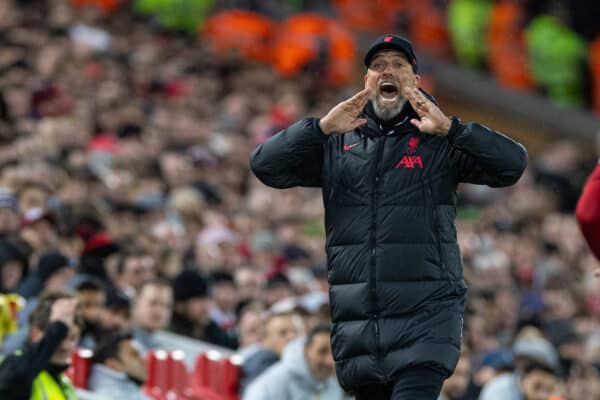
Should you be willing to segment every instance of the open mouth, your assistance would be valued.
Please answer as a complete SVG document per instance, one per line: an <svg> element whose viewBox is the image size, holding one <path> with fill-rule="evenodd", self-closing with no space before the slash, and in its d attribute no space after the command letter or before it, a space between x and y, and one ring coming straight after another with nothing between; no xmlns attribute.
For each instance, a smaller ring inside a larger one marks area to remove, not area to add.
<svg viewBox="0 0 600 400"><path fill-rule="evenodd" d="M384 82L380 84L379 88L380 96L384 98L384 99L388 99L390 100L394 99L398 96L399 92L399 91L396 85L390 82Z"/></svg>

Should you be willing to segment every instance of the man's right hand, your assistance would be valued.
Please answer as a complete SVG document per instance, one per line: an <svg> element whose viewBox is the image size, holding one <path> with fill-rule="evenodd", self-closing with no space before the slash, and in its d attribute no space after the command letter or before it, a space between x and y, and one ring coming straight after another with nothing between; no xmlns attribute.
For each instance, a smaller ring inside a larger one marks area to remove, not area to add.
<svg viewBox="0 0 600 400"><path fill-rule="evenodd" d="M330 110L326 116L320 119L320 127L325 135L344 133L351 131L367 122L366 118L357 118L369 100L369 89L364 89L356 94L352 97L340 103Z"/></svg>
<svg viewBox="0 0 600 400"><path fill-rule="evenodd" d="M76 311L78 304L78 299L74 298L62 298L57 300L52 304L50 314L50 322L60 321L68 325L74 324L73 323Z"/></svg>

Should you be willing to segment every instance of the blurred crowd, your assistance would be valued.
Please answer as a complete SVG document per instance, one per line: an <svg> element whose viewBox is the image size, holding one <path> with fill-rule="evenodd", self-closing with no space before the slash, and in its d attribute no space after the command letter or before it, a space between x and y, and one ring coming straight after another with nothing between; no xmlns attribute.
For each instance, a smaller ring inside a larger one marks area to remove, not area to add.
<svg viewBox="0 0 600 400"><path fill-rule="evenodd" d="M247 157L255 145L305 115L321 116L355 89L323 87L317 75L307 73L285 80L270 69L229 54L215 58L201 39L167 31L138 15L123 11L106 16L93 7L73 8L67 0L39 1L0 1L0 293L5 294L0 335L1 352L7 356L31 342L54 320L49 310L56 299L78 297L77 322L68 323L75 331L63 353L81 346L95 351L92 383L113 377L115 371L128 377L121 389L133 392L144 379L143 353L156 348L155 333L165 330L236 351L243 359L242 390L270 382L292 382L299 367L314 390L341 397L335 381L327 328L329 320L321 192L314 189L269 190L250 174ZM531 160L529 169L516 187L500 190L465 185L461 188L458 233L470 292L464 328L464 350L455 375L447 381L442 394L444 400L478 399L483 387L482 400L511 398L504 392L518 376L527 400L547 400L553 393L572 400L600 398L600 280L593 275L598 265L582 239L572 213L591 164L578 144L566 141L554 144ZM91 383L92 390L104 390L108 385ZM296 383L300 391L307 381Z"/></svg>

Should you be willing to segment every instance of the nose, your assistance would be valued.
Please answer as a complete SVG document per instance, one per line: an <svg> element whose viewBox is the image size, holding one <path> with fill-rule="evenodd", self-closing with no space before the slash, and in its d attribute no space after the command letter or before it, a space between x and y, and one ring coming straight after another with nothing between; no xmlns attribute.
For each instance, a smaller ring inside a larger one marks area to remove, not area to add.
<svg viewBox="0 0 600 400"><path fill-rule="evenodd" d="M393 77L394 76L390 73L384 70L382 74L381 73L381 78L385 80L391 80Z"/></svg>

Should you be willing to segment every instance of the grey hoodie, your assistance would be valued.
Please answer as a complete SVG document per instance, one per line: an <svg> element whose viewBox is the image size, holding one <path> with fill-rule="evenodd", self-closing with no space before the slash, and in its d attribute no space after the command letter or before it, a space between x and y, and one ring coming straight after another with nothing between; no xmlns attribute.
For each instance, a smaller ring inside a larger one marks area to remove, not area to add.
<svg viewBox="0 0 600 400"><path fill-rule="evenodd" d="M344 393L339 385L335 376L330 378L323 382L319 382L314 379L310 371L304 355L304 348L305 338L301 337L293 341L285 348L281 360L268 369L249 386L244 395L243 400L342 400L349 399Z"/></svg>

